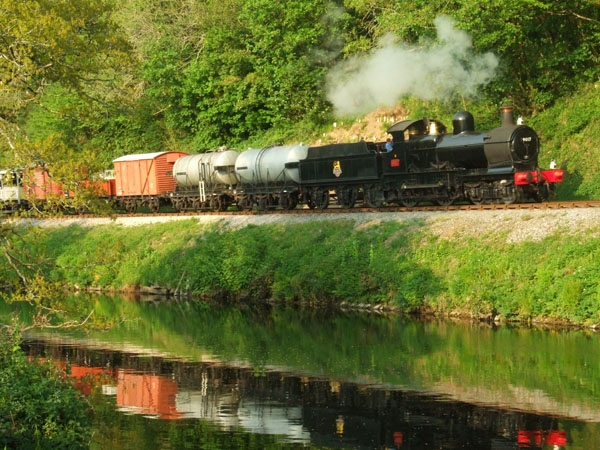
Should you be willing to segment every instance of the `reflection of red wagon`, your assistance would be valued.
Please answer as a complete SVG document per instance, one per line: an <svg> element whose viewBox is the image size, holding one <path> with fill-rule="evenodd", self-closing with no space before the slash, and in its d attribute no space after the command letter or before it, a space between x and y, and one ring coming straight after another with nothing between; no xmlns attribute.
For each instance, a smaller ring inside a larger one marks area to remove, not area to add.
<svg viewBox="0 0 600 450"><path fill-rule="evenodd" d="M118 373L118 381L116 405L124 409L132 408L135 412L143 414L158 414L161 419L178 419L182 414L176 411L176 404L177 384L174 380L164 377L156 375L137 374L119 370Z"/></svg>

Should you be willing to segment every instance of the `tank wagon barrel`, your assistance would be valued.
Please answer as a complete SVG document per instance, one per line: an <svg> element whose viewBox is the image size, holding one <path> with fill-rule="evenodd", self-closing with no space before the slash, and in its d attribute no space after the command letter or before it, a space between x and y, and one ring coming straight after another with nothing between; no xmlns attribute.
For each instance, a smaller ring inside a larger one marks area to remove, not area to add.
<svg viewBox="0 0 600 450"><path fill-rule="evenodd" d="M172 204L177 210L192 209L196 210L205 209L223 210L234 203L233 189L237 186L239 181L234 171L235 163L239 155L235 150L225 150L227 151L210 152L184 156L178 159L173 166L173 176L177 185L176 189L171 195Z"/></svg>
<svg viewBox="0 0 600 450"><path fill-rule="evenodd" d="M250 149L240 154L235 163L235 172L240 182L237 194L238 204L244 209L249 208L256 203L262 209L278 205L285 209L292 209L297 205L300 177L298 165L300 160L305 159L309 146L302 144L285 146L275 146L257 149Z"/></svg>

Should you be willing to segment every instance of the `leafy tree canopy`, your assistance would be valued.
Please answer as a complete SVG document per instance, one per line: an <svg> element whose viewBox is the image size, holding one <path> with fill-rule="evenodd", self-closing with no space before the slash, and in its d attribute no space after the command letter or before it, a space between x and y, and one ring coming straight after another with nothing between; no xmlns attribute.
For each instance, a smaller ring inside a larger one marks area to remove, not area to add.
<svg viewBox="0 0 600 450"><path fill-rule="evenodd" d="M67 92L73 92L83 99L101 99L107 86L114 82L127 61L128 43L119 33L111 17L112 5L106 0L0 0L0 126L1 146L6 161L8 155L21 164L30 163L29 159L35 151L35 144L29 138L20 125L22 119L32 105L47 108L41 101L47 89L59 83ZM69 134L77 125L73 122L64 127ZM65 111L49 111L58 114Z"/></svg>
<svg viewBox="0 0 600 450"><path fill-rule="evenodd" d="M431 38L435 36L433 20L442 13L456 19L457 28L467 31L473 38L474 49L479 53L491 51L500 57L502 69L486 91L488 101L498 103L509 99L521 111L538 112L550 105L560 96L570 91L579 82L596 78L600 72L598 68L600 53L600 9L596 0L568 0L559 2L539 0L493 0L484 4L474 0L433 1L381 0L346 0L345 4L363 18L361 27L374 41L386 33L392 32L406 42L418 42L424 38Z"/></svg>

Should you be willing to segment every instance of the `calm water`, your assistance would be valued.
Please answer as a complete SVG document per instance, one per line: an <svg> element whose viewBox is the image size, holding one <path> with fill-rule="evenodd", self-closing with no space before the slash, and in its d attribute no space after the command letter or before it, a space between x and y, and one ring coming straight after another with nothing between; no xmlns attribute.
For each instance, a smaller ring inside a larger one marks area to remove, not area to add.
<svg viewBox="0 0 600 450"><path fill-rule="evenodd" d="M86 334L34 334L26 337L25 349L32 357L49 358L68 371L96 409L94 448L137 449L197 448L252 449L301 447L369 449L455 449L459 448L506 449L529 448L560 449L600 449L600 336L587 333L416 321L394 316L383 316L276 307L220 308L169 303L149 303L98 297L92 299L96 315L121 323L107 332Z"/></svg>

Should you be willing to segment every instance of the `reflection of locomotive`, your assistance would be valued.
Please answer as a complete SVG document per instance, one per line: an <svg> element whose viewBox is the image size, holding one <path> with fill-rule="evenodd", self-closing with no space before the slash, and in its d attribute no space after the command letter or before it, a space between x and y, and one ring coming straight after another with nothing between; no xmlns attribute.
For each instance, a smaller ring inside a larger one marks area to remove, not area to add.
<svg viewBox="0 0 600 450"><path fill-rule="evenodd" d="M410 207L425 201L447 206L456 201L468 201L474 203L510 203L529 200L540 201L546 200L555 183L563 181L563 170L541 170L538 166L539 141L534 129L514 123L512 108L502 107L502 126L487 132L475 132L473 115L465 111L457 113L453 120L453 134L446 134L446 128L441 122L427 119L401 121L387 130L394 138L393 151L385 152L384 143L362 142L310 147L303 144L250 149L239 154L232 150L191 155L180 152L164 152L123 156L114 161L115 179L100 191L114 197L129 213L141 206L146 206L157 212L163 204L170 204L178 210L222 210L234 205L240 210L255 207L292 209L302 203L311 208L327 209L332 199L343 207L350 208L358 202L370 208L395 203Z"/></svg>

